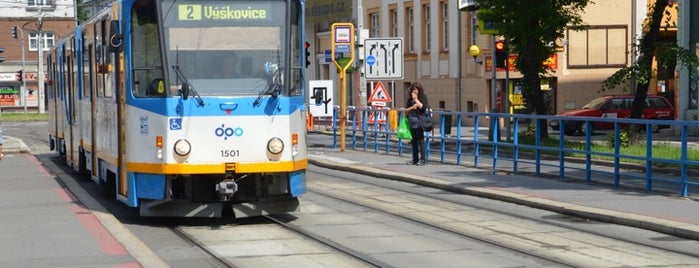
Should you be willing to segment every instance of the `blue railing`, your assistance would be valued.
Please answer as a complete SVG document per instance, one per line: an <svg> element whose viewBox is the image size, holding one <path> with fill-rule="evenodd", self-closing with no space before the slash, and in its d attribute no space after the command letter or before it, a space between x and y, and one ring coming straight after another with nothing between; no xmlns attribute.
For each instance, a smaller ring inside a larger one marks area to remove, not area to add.
<svg viewBox="0 0 699 268"><path fill-rule="evenodd" d="M689 130L699 129L699 122L687 121L630 119L513 114L434 111L433 115L439 123L439 128L427 133L427 156L429 160L460 165L470 164L477 167L514 173L532 173L538 176L553 175L562 179L567 178L583 179L587 182L607 180L618 187L627 182L642 181L646 190L651 191L660 188L676 192L679 184L679 195L689 196L691 186L699 186L699 179L696 174L699 169L699 161L689 159L689 151L698 149L690 149L691 139L699 141L699 139L689 135ZM375 109L369 107L361 108L349 107L345 128L346 144L354 150L360 150L386 153L409 154L409 142L395 138L395 129L391 129L389 122L404 115L402 110ZM625 126L638 125L643 129L655 129L657 125L672 128L679 135L663 136L647 131L643 135L646 146L645 155L622 153L623 134ZM667 143L680 149L679 159L653 155L653 145ZM556 122L559 126L574 125L581 136L567 136L565 131L551 131L545 122ZM339 123L337 108L331 122L334 147L339 148ZM613 135L613 153L593 150L592 143L607 144L612 140L608 135ZM557 146L546 146L540 139L540 131L549 131L549 137L558 138ZM533 127L534 132L528 135L529 139L534 138L534 145L521 143L523 127ZM612 128L604 135L595 135L593 127L605 124ZM488 122L504 122L510 121L509 128L481 126ZM584 149L566 147L566 141L584 142ZM659 165L672 166L672 172L658 171ZM464 121L469 122L468 126L462 125ZM583 155L574 158L571 154Z"/></svg>

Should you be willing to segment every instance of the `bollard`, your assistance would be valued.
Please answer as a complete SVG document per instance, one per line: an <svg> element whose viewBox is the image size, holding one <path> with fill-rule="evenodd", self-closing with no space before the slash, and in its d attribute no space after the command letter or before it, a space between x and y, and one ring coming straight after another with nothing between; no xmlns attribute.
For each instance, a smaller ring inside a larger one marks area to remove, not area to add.
<svg viewBox="0 0 699 268"><path fill-rule="evenodd" d="M309 131L313 130L314 124L314 119L312 114L309 110L306 124L307 128L308 132Z"/></svg>
<svg viewBox="0 0 699 268"><path fill-rule="evenodd" d="M388 113L388 120L389 128L391 131L395 131L397 129L398 125L398 111L396 110L389 110Z"/></svg>

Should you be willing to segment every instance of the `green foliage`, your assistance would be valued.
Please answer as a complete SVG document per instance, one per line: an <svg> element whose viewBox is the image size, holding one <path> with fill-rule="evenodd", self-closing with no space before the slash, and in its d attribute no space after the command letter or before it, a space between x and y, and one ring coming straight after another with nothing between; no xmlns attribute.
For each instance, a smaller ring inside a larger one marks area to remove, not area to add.
<svg viewBox="0 0 699 268"><path fill-rule="evenodd" d="M37 111L34 111L26 113L20 112L4 112L0 113L0 121L8 121L6 122L13 121L47 121L48 119L48 113L44 113L42 114L35 112Z"/></svg>
<svg viewBox="0 0 699 268"><path fill-rule="evenodd" d="M681 154L681 150L677 145L673 145L668 142L654 142L651 153L654 158L663 159L671 159L673 160L680 159ZM628 145L624 146L620 146L620 154L631 156L642 157L646 156L647 145L639 139L635 143L630 138L634 136L626 136L630 139ZM590 151L595 153L593 159L611 160L615 159L611 156L603 156L600 154L610 154L614 153L613 140L610 147L608 141L592 142ZM569 150L578 150L582 151L586 149L586 143L582 141L565 140L564 147ZM560 142L557 138L548 138L540 141L541 146L557 148ZM533 135L521 135L519 139L519 144L535 145L535 136ZM699 161L699 150L690 148L687 150L688 160L693 161ZM625 163L636 163L645 164L643 160L632 159L627 157L623 157L618 160ZM567 152L565 156L584 158L586 154L574 152ZM555 151L542 150L541 153L545 155L550 155L557 156L559 153ZM674 164L654 163L655 166L677 166ZM534 151L529 149L522 149L519 151Z"/></svg>
<svg viewBox="0 0 699 268"><path fill-rule="evenodd" d="M536 132L536 125L533 123L529 123L526 128L520 131L520 136L534 136Z"/></svg>
<svg viewBox="0 0 699 268"><path fill-rule="evenodd" d="M587 0L479 0L480 8L489 12L478 12L478 19L496 24L499 33L504 36L511 53L518 55L514 65L523 75L523 94L528 100L528 109L532 107L536 114L547 114L547 109L541 89L541 79L551 71L542 63L555 53L555 46L551 45L555 43L556 39L564 37L566 29L579 29L584 28L582 17L585 7L593 1ZM540 134L542 138L548 137L548 132L542 130Z"/></svg>
<svg viewBox="0 0 699 268"><path fill-rule="evenodd" d="M619 131L618 140L619 138L619 144L621 148L628 147L630 144L629 130L623 129ZM607 141L609 146L613 148L617 139L613 131L607 134Z"/></svg>
<svg viewBox="0 0 699 268"><path fill-rule="evenodd" d="M337 62L340 66L340 68L337 68L337 72L339 73L341 68L347 66L347 65L352 58L346 57L341 57L336 59ZM355 68L354 64L358 63L355 61L352 65L348 66L346 70L346 73L351 73L353 72Z"/></svg>
<svg viewBox="0 0 699 268"><path fill-rule="evenodd" d="M85 5L83 5L84 0L76 0L75 3L75 4L77 7L77 13L76 15L77 19L79 22L83 22L89 19L87 12L85 8Z"/></svg>
<svg viewBox="0 0 699 268"><path fill-rule="evenodd" d="M655 58L659 66L667 68L677 65L691 67L690 70L699 68L699 58L696 54L689 50L681 47L674 43L658 43ZM650 82L655 70L651 69L652 63L638 61L632 65L620 69L602 82L602 89L598 93L615 88L620 85L627 85L630 80L635 78L638 84L646 84Z"/></svg>
<svg viewBox="0 0 699 268"><path fill-rule="evenodd" d="M652 68L653 56L657 62L658 66L665 67L678 65L682 66L691 67L690 70L695 69L699 66L699 59L696 54L685 48L680 47L674 42L658 42L658 33L649 33L645 36L656 36L656 39L642 39L638 45L634 44L636 53L631 57L639 59L635 63L627 67L623 67L603 82L601 92L613 89L620 85L625 85L634 78L639 85L643 85L647 87L655 72ZM651 9L644 27L652 29L651 24L660 19L664 13L666 20L664 24L665 28L658 28L657 31L668 31L667 27L674 26L670 22L670 12L664 9L668 6L676 9L680 6L676 2L670 3L667 1L659 1Z"/></svg>
<svg viewBox="0 0 699 268"><path fill-rule="evenodd" d="M547 1L533 0L480 0L479 2L482 10L487 10L491 12L478 12L478 18L487 21L497 22L499 32L506 38L512 54L518 54L518 58L515 64L517 69L525 73L531 71L537 74L544 74L548 71L542 63L555 52L555 46L551 45L559 38L564 38L566 29L584 29L584 25L580 14L584 13L584 8L593 1L586 0L551 0Z"/></svg>

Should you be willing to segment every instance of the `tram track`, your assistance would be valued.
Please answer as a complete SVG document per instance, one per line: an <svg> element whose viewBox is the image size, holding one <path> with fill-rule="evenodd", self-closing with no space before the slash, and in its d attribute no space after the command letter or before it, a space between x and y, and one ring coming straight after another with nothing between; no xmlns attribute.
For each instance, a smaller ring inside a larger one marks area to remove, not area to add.
<svg viewBox="0 0 699 268"><path fill-rule="evenodd" d="M281 222L268 223L272 219L262 218L242 222L219 221L215 223L177 219L168 228L203 254L212 267L261 267L248 260L256 258L260 260L272 258L313 258L323 254L331 255L337 259L339 255L355 260L357 265L345 265L344 267L374 266L379 267L401 267L389 261L339 240L326 236L321 232L297 225L305 219L314 215L302 213L290 213L274 217ZM429 208L443 206L444 202L447 207L466 206L472 207L460 216L470 216L480 210L493 210L488 205L465 202L456 202L443 195L427 195L419 191L435 192L434 188L413 185L406 187L415 191L406 191L400 188L387 187L384 180L368 177L360 179L354 178L359 175L334 170L310 168L308 172L309 180L309 194L347 204L369 213L379 213L417 225L421 225L445 233L465 233L464 239L477 240L485 244L498 243L508 244L507 240L500 240L507 232L483 232L490 225L470 225L465 229L453 224L447 225L430 217L443 216L444 210L434 214ZM515 234L510 237L517 243L511 243L518 251L512 251L522 255L524 250L528 256L536 255L544 250L554 252L565 250L566 247L552 242L544 246L542 250L527 250L522 242L531 239L527 234ZM322 244L325 249L308 250L303 252L295 251L251 253L250 246L257 243L261 251L287 243L302 244ZM555 256L546 256L558 261L554 262L540 256L534 258L543 260L555 267L566 266L582 267L599 266L585 263L569 263L570 256ZM693 264L699 263L697 255L671 249L655 247L673 255L683 255L694 258ZM313 210L314 206L327 205L311 199L302 200L302 210ZM589 232L588 230L572 228L568 226L559 226L554 222L532 219L539 225L555 225L561 228L567 228L577 232ZM404 205L397 208L386 201L409 195ZM519 220L533 220L518 214L495 210L497 213ZM247 232L252 239L231 242L231 238ZM362 194L363 191L375 191L379 193L395 191L382 197ZM167 221L139 221L143 225L164 225ZM281 228L286 230L282 236L288 238L270 237L270 233L281 232ZM635 240L616 237L615 241L635 244ZM329 216L321 224L331 225L333 221ZM340 186L328 184L331 179L341 182ZM600 233L590 233L591 237L605 236ZM304 238L290 238L290 232ZM655 267L664 267L666 263L658 262ZM236 252L232 254L224 252L226 248ZM391 183L410 185L406 183L391 181ZM586 219L564 218L571 221ZM348 184L361 184L355 188ZM660 237L659 239L674 239L670 237ZM639 267L642 265L630 265L629 267ZM282 260L278 263L285 263L289 260ZM492 241L482 241L483 237ZM551 217L569 217L564 215ZM414 207L413 211L405 210ZM643 245L649 248L653 245Z"/></svg>
<svg viewBox="0 0 699 268"><path fill-rule="evenodd" d="M453 224L445 224L439 220L430 219L428 210L421 214L415 211L409 212L399 209L391 209L390 205L382 204L367 196L356 196L326 189L315 189L311 187L309 191L315 194L349 203L369 209L380 211L392 216L464 237L507 249L522 254L542 259L565 266L578 267L590 265L572 255L580 254L582 259L593 257L581 252L575 253L576 243L586 242L588 239L572 242L566 245L560 241L549 244L544 240L539 241L526 232L522 234L501 232L490 232L479 230L478 226L472 226L468 228L457 227ZM662 252L668 254L675 254L678 260L685 260L689 263L699 263L699 254L688 249L667 248L647 243L640 243L637 239L627 238L622 235L610 237L605 233L583 228L577 228L573 225L556 222L561 220L586 222L587 220L564 215L557 218L540 219L529 217L525 217L519 214L494 209L485 205L459 203L433 195L426 195L417 191L411 191L398 194L411 195L430 200L421 204L444 202L451 206L467 206L476 211L486 211L499 214L513 221L526 221L533 225L545 225L547 229L558 230L553 232L562 232L579 233L578 236L586 237L591 241L600 240L608 240L612 243L618 244L651 252ZM386 187L384 182L379 183L349 178L345 173L323 169L315 169L310 172L326 177L330 177L353 184L361 183L373 187ZM546 248L565 248L569 252L546 251ZM632 252L621 252L632 257L643 258ZM404 190L393 188L394 192ZM598 243L601 249L604 243ZM531 248L533 243L538 248ZM511 228L516 231L517 226ZM611 258L609 262L615 262ZM507 227L501 229L506 231ZM482 226L487 230L487 226ZM565 237L555 237L559 239Z"/></svg>
<svg viewBox="0 0 699 268"><path fill-rule="evenodd" d="M636 239L632 239L631 237L619 234L612 234L613 236L603 232L588 228L584 228L574 224L568 224L568 222L591 223L595 223L604 224L600 222L591 221L590 219L582 218L573 215L559 214L548 216L544 218L533 217L519 213L515 213L510 210L499 209L479 203L472 203L458 202L457 204L474 208L480 210L485 210L515 218L525 220L536 222L541 224L552 225L558 227L585 233L612 238L616 240L664 250L675 253L699 258L699 251L685 248L664 248ZM378 187L385 187L385 184L376 183L376 182L356 180L345 176L342 179L354 182L362 183ZM432 199L443 202L453 202L455 201L437 196L430 196ZM338 172L324 172L314 171L327 176L337 176ZM423 195L417 191L411 191L410 194ZM398 215L400 217L405 217Z"/></svg>
<svg viewBox="0 0 699 268"><path fill-rule="evenodd" d="M404 225L413 225L427 233L440 233L455 240L472 241L524 258L547 267L616 267L629 266L648 267L679 266L699 263L698 253L693 253L691 248L684 251L660 247L622 237L608 237L605 233L587 230L556 221L582 222L589 225L605 225L569 216L557 214L540 218L536 215L529 217L483 203L461 202L450 199L449 194L424 187L410 187L404 183L383 181L325 169L310 169L308 175L316 181L309 184L308 194L311 200L304 200L305 212L266 216L247 220L241 223L217 225L204 224L180 225L171 226L171 230L209 257L214 267L256 267L262 263L280 265L292 260L308 259L306 265L313 266L326 262L310 259L325 255L337 259L350 260L340 267L402 267L394 259L361 246L316 227L340 224L353 224L352 220L340 219L344 213L335 214L317 211L319 207L335 208L339 211L361 211L360 215L370 215L354 223L359 225L384 224L393 225L385 218L392 218ZM400 252L401 245L399 241L381 250L387 252ZM281 248L286 247L303 248L313 244L316 249L299 252ZM447 221L439 217L472 218L462 222ZM313 222L319 214L325 217L325 222ZM224 248L234 249L237 253L226 255ZM390 204L390 200L399 200L400 208ZM446 207L438 212L430 211L431 207ZM666 259L648 261L656 256L666 256ZM487 219L483 214L499 214ZM535 233L517 231L529 228ZM468 207L455 209L456 213L450 213L451 208ZM532 264L521 267L540 267ZM248 235L250 240L238 237ZM570 244L562 241L570 238ZM489 222L498 222L495 227ZM393 184L404 184L394 188ZM593 255L591 251L603 255Z"/></svg>
<svg viewBox="0 0 699 268"><path fill-rule="evenodd" d="M422 225L426 227L446 232L469 239L475 240L508 250L535 258L541 259L568 267L575 267L565 262L555 258L549 258L534 254L528 251L499 242L495 240L484 238L486 237L475 235L471 235L448 228L447 227L410 217L403 216L399 214L393 213L386 211L380 211L383 213L409 221L416 224ZM330 195L325 195L319 192L314 192L329 198L332 198L346 202L369 209L374 209L373 207L364 205L360 203L354 202L348 200L336 198ZM377 266L380 267L387 267L385 266Z"/></svg>
<svg viewBox="0 0 699 268"><path fill-rule="evenodd" d="M372 266L379 267L391 267L386 263L361 252L362 251L355 250L332 240L294 225L288 223L288 215L269 215L264 217L284 227L285 228L336 250Z"/></svg>
<svg viewBox="0 0 699 268"><path fill-rule="evenodd" d="M216 267L220 267L239 268L237 266L215 252L209 249L206 245L201 243L194 237L180 227L176 226L172 226L168 228L168 229L182 239L190 244L198 250L203 254L208 257L211 263Z"/></svg>
<svg viewBox="0 0 699 268"><path fill-rule="evenodd" d="M449 228L443 225L403 215L399 213L395 213L384 209L377 208L376 206L368 205L365 203L355 201L345 198L341 198L318 191L310 190L310 192L340 201L349 203L364 208L377 211L381 213L402 219L410 222L441 231L447 232L451 234L478 241L494 246L509 250L514 252L536 258L542 259L552 263L567 267L577 267L556 258L549 258L534 254L529 251L517 247L509 246L507 244L480 236L476 235L472 235ZM349 180L353 182L358 182L360 181L343 178L341 179ZM370 185L380 186L376 184L366 183ZM379 267L388 267L386 266L380 265ZM316 173L322 174L320 171ZM333 173L333 175L337 175L337 173Z"/></svg>

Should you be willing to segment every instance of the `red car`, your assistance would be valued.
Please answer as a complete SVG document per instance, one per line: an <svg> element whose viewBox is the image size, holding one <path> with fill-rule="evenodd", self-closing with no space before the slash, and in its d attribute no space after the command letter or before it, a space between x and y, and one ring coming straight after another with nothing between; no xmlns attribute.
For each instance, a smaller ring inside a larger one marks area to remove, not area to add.
<svg viewBox="0 0 699 268"><path fill-rule="evenodd" d="M582 116L595 117L618 118L629 118L631 113L631 108L634 97L633 95L612 95L597 98L591 101L578 110L564 112L559 114L561 116ZM669 101L662 96L654 95L647 95L642 118L646 119L675 120L675 111ZM565 120L564 133L568 135L577 134L584 134L586 129L585 121ZM593 122L592 130L608 130L614 127L613 122ZM549 124L555 132L560 129L559 124L560 120L552 120ZM652 131L655 132L663 126L659 125L653 125Z"/></svg>

